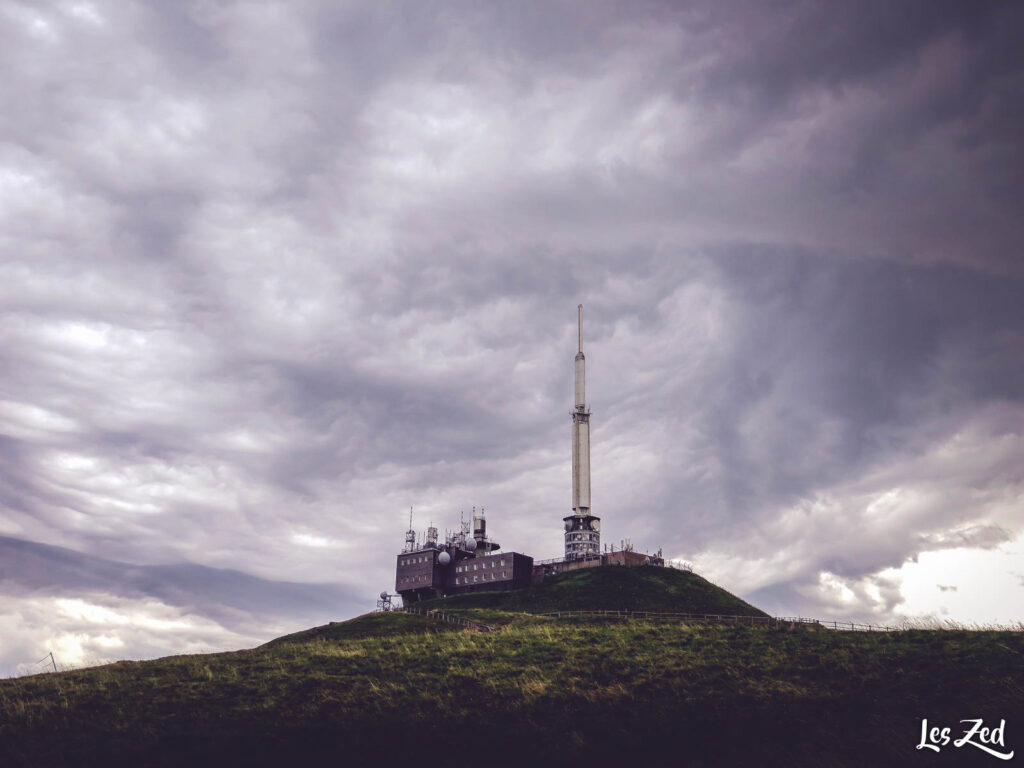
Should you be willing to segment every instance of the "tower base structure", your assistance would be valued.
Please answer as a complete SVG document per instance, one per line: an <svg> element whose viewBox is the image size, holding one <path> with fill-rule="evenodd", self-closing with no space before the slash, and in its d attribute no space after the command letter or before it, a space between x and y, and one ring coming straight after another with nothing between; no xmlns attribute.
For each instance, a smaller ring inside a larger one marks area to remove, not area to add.
<svg viewBox="0 0 1024 768"><path fill-rule="evenodd" d="M601 551L600 534L600 518L589 514L574 514L563 518L565 533L565 557L567 561L580 559L589 556L600 555Z"/></svg>

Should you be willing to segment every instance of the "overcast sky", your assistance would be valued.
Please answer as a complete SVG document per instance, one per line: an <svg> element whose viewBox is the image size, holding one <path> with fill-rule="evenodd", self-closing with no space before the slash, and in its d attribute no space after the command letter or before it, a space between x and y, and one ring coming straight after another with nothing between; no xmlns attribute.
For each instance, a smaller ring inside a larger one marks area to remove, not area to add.
<svg viewBox="0 0 1024 768"><path fill-rule="evenodd" d="M1021 3L573 2L0 2L0 639L0 675L26 672L51 649L62 664L252 646L282 633L372 610L376 593L394 586L394 562L412 505L416 527L456 528L461 510L486 507L490 530L505 548L544 558L562 553L561 519L570 509L570 420L576 305L583 303L592 430L593 511L603 518L604 537L692 562L698 572L773 613L889 623L922 616L966 622L1024 621L1024 65Z"/></svg>

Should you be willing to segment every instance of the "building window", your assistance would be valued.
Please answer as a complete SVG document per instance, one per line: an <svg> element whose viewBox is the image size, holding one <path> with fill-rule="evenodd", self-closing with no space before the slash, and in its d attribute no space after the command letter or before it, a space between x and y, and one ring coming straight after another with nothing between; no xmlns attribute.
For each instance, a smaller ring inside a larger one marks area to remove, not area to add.
<svg viewBox="0 0 1024 768"><path fill-rule="evenodd" d="M474 575L473 578L473 582L476 583L478 582L478 577Z"/></svg>
<svg viewBox="0 0 1024 768"><path fill-rule="evenodd" d="M500 560L500 564L502 567L505 566L505 561L506 560L502 559Z"/></svg>

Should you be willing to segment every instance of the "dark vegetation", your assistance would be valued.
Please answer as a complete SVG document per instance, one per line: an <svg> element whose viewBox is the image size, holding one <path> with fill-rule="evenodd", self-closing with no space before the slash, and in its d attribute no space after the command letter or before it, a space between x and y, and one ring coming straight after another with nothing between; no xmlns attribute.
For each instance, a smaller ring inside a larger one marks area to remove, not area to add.
<svg viewBox="0 0 1024 768"><path fill-rule="evenodd" d="M764 612L691 572L659 567L602 567L573 571L552 576L539 586L504 592L479 592L424 602L422 606L446 611L459 608L495 608L505 611L528 612L544 612L564 610L619 610L717 614L743 616L768 616Z"/></svg>
<svg viewBox="0 0 1024 768"><path fill-rule="evenodd" d="M610 575L594 571L564 576L532 594L463 597L444 607L502 628L492 633L472 632L410 614L373 614L291 635L248 651L160 659L0 681L0 764L7 765L506 765L528 759L530 765L903 765L1003 764L975 749L945 747L940 754L917 751L921 717L954 727L964 718L1006 719L1006 749L1024 749L1024 637L1020 632L914 630L886 633L845 633L808 626L746 627L692 622L587 618L557 619L519 612L524 608L617 608L621 595L632 595L647 610L682 611L689 590L707 582L679 572L623 568ZM604 579L621 579L605 606L573 602L597 600ZM648 604L645 586L675 596L668 605ZM686 612L718 612L690 602Z"/></svg>

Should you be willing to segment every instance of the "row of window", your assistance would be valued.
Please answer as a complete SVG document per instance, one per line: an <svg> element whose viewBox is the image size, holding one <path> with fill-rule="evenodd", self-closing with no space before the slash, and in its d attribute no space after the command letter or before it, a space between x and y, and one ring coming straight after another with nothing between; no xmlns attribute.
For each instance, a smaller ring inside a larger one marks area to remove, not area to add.
<svg viewBox="0 0 1024 768"><path fill-rule="evenodd" d="M481 579L485 581L503 580L508 578L508 571L501 571L500 574L483 574L480 576L474 575L471 577L473 583L478 583L478 579ZM456 585L471 583L470 581L470 577L456 577L455 582Z"/></svg>
<svg viewBox="0 0 1024 768"><path fill-rule="evenodd" d="M599 538L599 534L595 533L575 533L568 535L568 540L573 541L585 540L592 541L597 541Z"/></svg>
<svg viewBox="0 0 1024 768"><path fill-rule="evenodd" d="M400 584L426 582L430 581L430 576L426 575L422 575L418 576L404 576L398 579Z"/></svg>
<svg viewBox="0 0 1024 768"><path fill-rule="evenodd" d="M433 558L432 556L419 556L417 557L399 559L399 566L405 566L420 563L432 562Z"/></svg>
<svg viewBox="0 0 1024 768"><path fill-rule="evenodd" d="M467 572L471 569L474 571L478 569L478 565L480 569L492 568L505 566L505 558L487 561L486 560L478 564L476 563L456 567L456 572Z"/></svg>
<svg viewBox="0 0 1024 768"><path fill-rule="evenodd" d="M510 578L507 569L499 572L462 577L456 577L455 581L456 585L464 585L472 583L478 583L481 581L489 581L504 580ZM429 575L419 575L417 576L403 576L398 579L398 584L426 583L432 581Z"/></svg>

